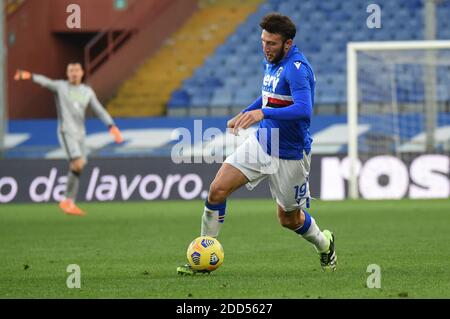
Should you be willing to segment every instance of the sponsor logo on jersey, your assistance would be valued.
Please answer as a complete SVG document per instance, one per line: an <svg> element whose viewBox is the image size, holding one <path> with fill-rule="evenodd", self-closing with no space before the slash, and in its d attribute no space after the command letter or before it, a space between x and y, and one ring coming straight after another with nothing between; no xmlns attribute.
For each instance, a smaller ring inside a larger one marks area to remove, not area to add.
<svg viewBox="0 0 450 319"><path fill-rule="evenodd" d="M275 92L280 80L280 77L284 69L282 66L278 68L274 76L267 73L267 67L266 70L266 74L263 80L263 85L266 90L270 90L271 92Z"/></svg>

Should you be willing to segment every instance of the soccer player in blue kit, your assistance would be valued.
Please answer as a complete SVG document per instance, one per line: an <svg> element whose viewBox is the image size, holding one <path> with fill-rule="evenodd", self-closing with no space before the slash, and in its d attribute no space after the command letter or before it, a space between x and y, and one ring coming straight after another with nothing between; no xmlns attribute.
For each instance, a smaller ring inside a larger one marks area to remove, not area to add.
<svg viewBox="0 0 450 319"><path fill-rule="evenodd" d="M264 56L264 75L261 96L249 106L227 123L227 127L236 134L241 129L246 129L259 122L259 128L256 134L252 135L229 156L222 165L210 187L202 218L201 229L201 236L218 237L220 229L224 221L226 206L226 200L232 192L244 185L249 189L253 189L258 183L267 178L272 195L277 203L280 224L298 234L312 244L318 252L322 269L335 271L337 262L335 248L334 235L328 230L321 231L315 220L306 210L310 203L309 178L312 140L309 130L314 101L315 77L310 63L293 42L297 29L289 17L276 13L272 13L265 16L260 23L262 30L261 40ZM191 275L196 273L188 264L177 268L179 274Z"/></svg>

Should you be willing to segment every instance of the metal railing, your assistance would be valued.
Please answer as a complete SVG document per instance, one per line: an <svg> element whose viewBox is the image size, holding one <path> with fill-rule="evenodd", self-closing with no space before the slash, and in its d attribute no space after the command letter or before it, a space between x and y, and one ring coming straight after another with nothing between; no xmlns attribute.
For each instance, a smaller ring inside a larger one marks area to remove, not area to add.
<svg viewBox="0 0 450 319"><path fill-rule="evenodd" d="M86 77L92 75L98 68L109 60L118 50L144 27L150 23L157 16L168 6L174 1L172 0L148 0L144 1L140 0L133 0L128 7L120 17L97 34L84 48L84 53L86 73Z"/></svg>

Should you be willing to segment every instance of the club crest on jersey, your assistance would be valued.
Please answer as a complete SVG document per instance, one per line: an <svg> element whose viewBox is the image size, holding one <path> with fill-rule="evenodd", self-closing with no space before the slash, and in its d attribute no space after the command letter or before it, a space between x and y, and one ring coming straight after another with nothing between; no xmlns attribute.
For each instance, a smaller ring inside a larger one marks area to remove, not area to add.
<svg viewBox="0 0 450 319"><path fill-rule="evenodd" d="M283 67L280 67L277 71L275 76L276 76L278 79L281 74L283 70Z"/></svg>

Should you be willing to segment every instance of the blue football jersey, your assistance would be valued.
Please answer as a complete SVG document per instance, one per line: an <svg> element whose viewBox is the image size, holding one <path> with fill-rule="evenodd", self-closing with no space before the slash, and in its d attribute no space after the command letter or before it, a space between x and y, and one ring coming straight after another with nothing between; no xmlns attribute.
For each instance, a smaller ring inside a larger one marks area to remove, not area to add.
<svg viewBox="0 0 450 319"><path fill-rule="evenodd" d="M284 159L290 159L294 160L303 158L303 150L308 154L311 150L312 139L309 131L312 111L314 103L315 81L314 73L307 58L300 52L297 46L293 45L285 57L278 63L272 64L265 60L264 67L265 72L263 80L262 91L262 95L257 107L250 106L243 112L262 107L264 118L260 123L257 137L260 143L268 154ZM276 136L272 137L272 133L277 132L271 129L278 129L278 155L276 151L272 152L272 148L271 139L276 140Z"/></svg>

